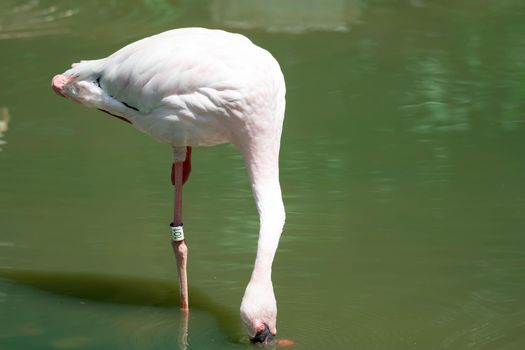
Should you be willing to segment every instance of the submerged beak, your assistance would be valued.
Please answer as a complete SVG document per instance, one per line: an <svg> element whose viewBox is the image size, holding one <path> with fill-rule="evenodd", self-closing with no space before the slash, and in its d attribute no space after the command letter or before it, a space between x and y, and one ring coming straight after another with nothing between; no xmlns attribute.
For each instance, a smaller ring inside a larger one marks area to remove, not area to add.
<svg viewBox="0 0 525 350"><path fill-rule="evenodd" d="M260 325L259 329L254 337L249 339L253 343L267 344L273 340L274 336L271 332L267 324L265 323Z"/></svg>

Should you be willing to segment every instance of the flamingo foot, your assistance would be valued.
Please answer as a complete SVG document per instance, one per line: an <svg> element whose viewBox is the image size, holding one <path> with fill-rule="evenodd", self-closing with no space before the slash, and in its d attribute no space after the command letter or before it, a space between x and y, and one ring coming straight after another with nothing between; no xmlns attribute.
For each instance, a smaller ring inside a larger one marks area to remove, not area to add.
<svg viewBox="0 0 525 350"><path fill-rule="evenodd" d="M295 344L293 340L287 339L278 339L276 342L277 348L291 347L292 346Z"/></svg>

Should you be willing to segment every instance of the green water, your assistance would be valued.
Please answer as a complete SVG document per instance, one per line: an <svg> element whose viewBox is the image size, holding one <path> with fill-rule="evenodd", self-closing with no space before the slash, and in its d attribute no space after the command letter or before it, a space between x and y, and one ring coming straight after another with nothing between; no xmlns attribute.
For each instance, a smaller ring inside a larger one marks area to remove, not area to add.
<svg viewBox="0 0 525 350"><path fill-rule="evenodd" d="M176 299L176 273L167 230L171 212L170 149L117 120L57 97L49 87L51 77L78 60L102 57L133 40L174 27L205 26L240 32L271 51L280 62L287 82L287 109L281 155L281 178L288 218L272 272L279 310L278 337L295 341L295 349L524 349L525 339L525 3L521 0L422 0L198 1L180 0L87 1L3 0L0 7L0 121L9 114L9 126L0 132L0 349L249 349L237 313L255 254L258 220L241 158L232 146L194 149L192 177L185 189L185 227L190 251L189 274L193 305L189 318L187 340L182 339L184 321L170 296Z"/></svg>

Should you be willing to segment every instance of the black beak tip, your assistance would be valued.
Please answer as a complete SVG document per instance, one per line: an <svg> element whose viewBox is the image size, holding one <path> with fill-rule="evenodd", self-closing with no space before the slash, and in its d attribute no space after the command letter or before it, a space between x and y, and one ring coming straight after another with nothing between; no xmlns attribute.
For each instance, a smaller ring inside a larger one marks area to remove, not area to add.
<svg viewBox="0 0 525 350"><path fill-rule="evenodd" d="M274 337L274 336L271 332L267 324L264 324L264 329L260 330L253 338L249 338L252 343L266 344L272 341Z"/></svg>

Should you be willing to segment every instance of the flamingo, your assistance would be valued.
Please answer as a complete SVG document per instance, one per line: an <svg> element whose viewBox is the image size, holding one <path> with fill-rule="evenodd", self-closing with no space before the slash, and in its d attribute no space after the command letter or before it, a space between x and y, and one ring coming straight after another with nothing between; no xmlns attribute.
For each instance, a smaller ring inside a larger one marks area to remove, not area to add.
<svg viewBox="0 0 525 350"><path fill-rule="evenodd" d="M185 242L182 220L182 189L191 171L191 146L210 146L231 143L239 150L244 160L260 220L259 234L255 263L240 306L240 315L246 332L251 341L257 343L268 343L276 334L277 307L271 277L272 265L285 221L285 213L279 179L279 151L285 107L285 82L279 64L269 52L255 45L245 36L220 30L200 28L182 28L168 31L139 40L102 59L81 61L63 73L53 77L51 84L57 94L88 107L95 108L131 124L137 129L172 147L173 157L171 178L174 189L174 212L170 230L177 267L181 310L188 310L187 273L188 248Z"/></svg>

